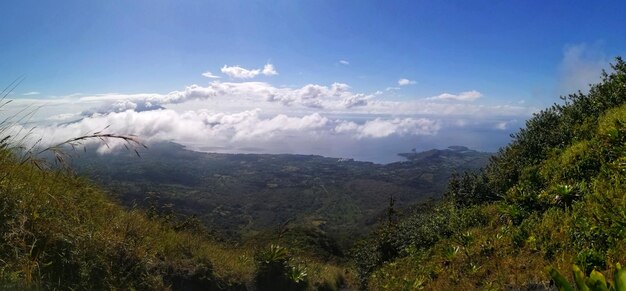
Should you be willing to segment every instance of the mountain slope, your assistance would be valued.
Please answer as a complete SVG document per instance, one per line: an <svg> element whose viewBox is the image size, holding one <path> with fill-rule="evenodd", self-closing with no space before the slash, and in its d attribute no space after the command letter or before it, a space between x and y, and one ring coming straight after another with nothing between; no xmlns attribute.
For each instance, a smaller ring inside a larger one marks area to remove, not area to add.
<svg viewBox="0 0 626 291"><path fill-rule="evenodd" d="M501 150L481 173L459 176L451 181L444 202L424 208L396 223L391 223L380 229L368 240L361 243L354 253L362 284L374 289L391 289L395 290L421 288L436 290L501 289L540 290L549 288L550 280L544 268L551 264L563 274L570 274L571 264L576 264L588 274L595 269L611 275L616 262L626 263L626 183L626 63L618 58L612 68L612 72L603 74L601 83L592 86L588 94L579 93L568 96L563 104L557 104L536 114L514 137L513 141Z"/></svg>
<svg viewBox="0 0 626 291"><path fill-rule="evenodd" d="M243 290L260 287L257 278L265 273L260 262L254 258L265 253L263 244L249 249L235 248L231 245L223 245L211 239L201 226L150 210L125 209L115 203L98 187L84 179L62 172L42 170L28 163L22 163L16 160L13 153L5 149L0 150L0 289L28 289L95 290L108 289L161 290ZM308 271L293 273L299 276L298 287L302 289L316 289L321 286L331 290L350 283L344 279L350 272L331 264L321 263L313 259L294 257L282 247L280 260L289 260L289 264ZM271 280L283 282L282 273L271 275Z"/></svg>

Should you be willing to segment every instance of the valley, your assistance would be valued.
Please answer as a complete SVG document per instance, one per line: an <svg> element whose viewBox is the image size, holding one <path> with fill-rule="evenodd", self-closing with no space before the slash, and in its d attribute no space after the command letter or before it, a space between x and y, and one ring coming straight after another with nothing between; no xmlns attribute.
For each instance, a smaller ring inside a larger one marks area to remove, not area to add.
<svg viewBox="0 0 626 291"><path fill-rule="evenodd" d="M75 169L79 174L88 176L108 190L114 197L128 207L135 205L146 208L152 203L170 206L169 210L177 214L196 217L210 229L223 238L238 241L246 240L260 233L277 231L281 228L303 227L317 229L336 239L343 246L350 246L355 239L364 235L384 217L392 196L396 207L402 209L420 202L441 198L452 173L476 170L486 165L491 154L472 150L462 147L400 154L408 161L383 164L309 155L225 154L193 152L175 143L158 143L141 152L141 158L124 151L102 156L90 150L73 160Z"/></svg>

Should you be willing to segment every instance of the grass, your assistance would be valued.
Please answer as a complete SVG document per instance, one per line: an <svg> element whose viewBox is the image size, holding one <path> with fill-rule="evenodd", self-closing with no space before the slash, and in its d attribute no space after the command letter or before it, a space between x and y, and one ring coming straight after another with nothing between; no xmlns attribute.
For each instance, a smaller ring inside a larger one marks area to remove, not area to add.
<svg viewBox="0 0 626 291"><path fill-rule="evenodd" d="M500 290L534 284L544 286L549 286L549 280L541 271L550 261L539 251L530 245L519 248L513 243L514 237L508 221L501 221L497 205L489 205L483 209L485 216L492 218L483 225L467 229L461 234L465 239L453 237L440 241L427 250L411 249L408 255L386 264L371 275L368 287L373 290L411 290L424 288L428 290Z"/></svg>
<svg viewBox="0 0 626 291"><path fill-rule="evenodd" d="M123 208L111 200L99 187L84 179L60 170L42 170L33 164L20 162L10 150L0 150L0 266L0 279L8 286L18 285L28 287L37 286L46 289L86 289L93 288L116 289L186 289L195 286L211 286L217 289L247 289L254 285L254 278L257 267L254 258L254 248L242 249L216 242L207 233L175 230L173 226L157 218L149 218L144 210ZM332 286L334 290L341 284L349 283L344 268L305 258L293 258L303 261L309 270L310 286Z"/></svg>

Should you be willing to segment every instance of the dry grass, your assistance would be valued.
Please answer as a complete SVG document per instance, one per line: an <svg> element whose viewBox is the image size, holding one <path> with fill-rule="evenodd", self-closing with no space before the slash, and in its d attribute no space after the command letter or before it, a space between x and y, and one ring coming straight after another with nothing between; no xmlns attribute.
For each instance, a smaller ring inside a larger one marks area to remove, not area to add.
<svg viewBox="0 0 626 291"><path fill-rule="evenodd" d="M176 231L168 226L148 218L142 210L125 210L111 201L95 186L80 178L37 169L27 164L20 164L9 154L2 152L3 156L0 160L0 166L4 175L0 180L0 218L3 222L0 231L0 277L3 281L16 282L20 284L51 287L56 284L63 288L101 286L115 287L168 286L168 275L179 270L193 272L200 264L210 266L212 279L222 285L241 285L251 281L255 268L253 261L242 259L248 256L245 252L218 244L201 235Z"/></svg>

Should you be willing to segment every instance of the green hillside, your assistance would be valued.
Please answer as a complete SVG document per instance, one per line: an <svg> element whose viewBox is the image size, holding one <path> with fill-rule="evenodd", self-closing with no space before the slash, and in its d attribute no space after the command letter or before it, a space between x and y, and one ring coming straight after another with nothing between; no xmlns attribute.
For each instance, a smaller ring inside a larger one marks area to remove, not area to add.
<svg viewBox="0 0 626 291"><path fill-rule="evenodd" d="M480 173L458 176L451 180L444 201L417 209L415 213L399 220L392 220L353 251L362 285L374 290L409 290L421 288L436 290L502 289L525 290L541 290L550 288L550 279L545 267L551 266L560 271L570 282L574 281L570 274L572 264L578 265L587 275L594 269L603 272L610 280L617 262L626 262L626 116L626 63L618 57L610 73L603 73L601 83L591 86L588 94L579 92L565 97L563 102L535 114L513 138L512 142L501 150Z"/></svg>
<svg viewBox="0 0 626 291"><path fill-rule="evenodd" d="M244 249L216 242L203 227L189 219L181 220L160 211L123 208L108 198L106 194L92 183L61 171L41 170L36 165L19 161L4 139L0 156L0 289L87 290L168 290L247 290L255 288L259 290L273 290L276 284L282 288L335 290L341 286L350 287L352 274L345 268L311 258L295 256L293 252L281 247L260 245Z"/></svg>

